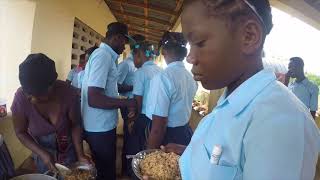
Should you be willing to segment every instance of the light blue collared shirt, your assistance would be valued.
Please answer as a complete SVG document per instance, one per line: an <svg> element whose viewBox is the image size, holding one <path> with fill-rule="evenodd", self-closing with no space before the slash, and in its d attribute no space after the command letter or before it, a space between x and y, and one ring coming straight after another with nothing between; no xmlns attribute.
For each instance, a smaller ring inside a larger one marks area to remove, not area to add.
<svg viewBox="0 0 320 180"><path fill-rule="evenodd" d="M204 118L200 123L194 134L190 143L181 157L179 162L183 180L189 180L287 180L313 180L317 161L320 149L320 139L319 130L316 126L313 119L308 111L301 101L282 84L276 81L275 74L267 70L262 70L243 83L233 92L228 97L222 96L213 112ZM222 153L218 165L210 164L210 158L214 145L222 145Z"/></svg>
<svg viewBox="0 0 320 180"><path fill-rule="evenodd" d="M71 69L69 73L68 72L67 80L71 81L71 83L76 73L76 68L72 68L74 69Z"/></svg>
<svg viewBox="0 0 320 180"><path fill-rule="evenodd" d="M96 87L104 89L104 94L109 97L118 98L117 77L118 73L116 65L116 61L118 58L118 54L108 45L104 43L101 43L99 48L92 53L86 66L82 84L81 101L81 105L82 115L84 123L84 129L89 132L104 132L109 131L115 128L117 124L118 120L118 109L110 109L110 110L94 108L90 107L88 103L88 87Z"/></svg>
<svg viewBox="0 0 320 180"><path fill-rule="evenodd" d="M134 80L133 95L142 96L143 98L141 113L144 114L146 114L146 108L148 100L148 95L147 97L150 87L150 82L152 78L162 71L163 70L152 61L151 60L144 63L141 68L138 69L134 74Z"/></svg>
<svg viewBox="0 0 320 180"><path fill-rule="evenodd" d="M81 89L82 87L83 78L85 70L84 70L80 72L79 72L77 76L78 81L77 88Z"/></svg>
<svg viewBox="0 0 320 180"><path fill-rule="evenodd" d="M118 65L118 73L119 71L118 80L118 84L133 85L134 77L134 72L137 70L134 64L133 57L131 53L127 58ZM121 93L120 94L120 95L131 98L133 97L132 92L131 90L131 92Z"/></svg>
<svg viewBox="0 0 320 180"><path fill-rule="evenodd" d="M83 72L83 70L79 72L75 72L75 73L71 82L71 85L76 88L79 88L79 81L78 77L81 72Z"/></svg>
<svg viewBox="0 0 320 180"><path fill-rule="evenodd" d="M299 82L294 82L289 85L289 89L301 100L310 111L317 111L318 109L318 100L319 88L315 84L311 82L306 78L303 81Z"/></svg>
<svg viewBox="0 0 320 180"><path fill-rule="evenodd" d="M155 115L168 118L168 127L177 127L186 125L189 121L192 109L192 102L197 90L197 84L194 80L191 74L186 69L183 62L174 62L169 64L165 70L152 79L150 87L147 110L147 115L149 119L152 119L152 115Z"/></svg>

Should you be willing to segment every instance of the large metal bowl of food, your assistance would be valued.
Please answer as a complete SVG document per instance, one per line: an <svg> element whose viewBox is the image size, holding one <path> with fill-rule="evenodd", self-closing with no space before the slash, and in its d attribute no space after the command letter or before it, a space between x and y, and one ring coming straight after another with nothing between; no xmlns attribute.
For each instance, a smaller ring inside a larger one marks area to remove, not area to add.
<svg viewBox="0 0 320 180"><path fill-rule="evenodd" d="M56 176L57 178L57 175L56 174L52 176L47 175L47 173L45 174L30 174L22 175L15 177L9 180L57 180Z"/></svg>
<svg viewBox="0 0 320 180"><path fill-rule="evenodd" d="M178 161L180 156L173 153L166 153L160 150L152 149L154 150L145 150L138 153L133 157L132 163L132 167L133 171L138 178L142 180L144 176L148 176L150 179L165 180L181 180L181 178Z"/></svg>

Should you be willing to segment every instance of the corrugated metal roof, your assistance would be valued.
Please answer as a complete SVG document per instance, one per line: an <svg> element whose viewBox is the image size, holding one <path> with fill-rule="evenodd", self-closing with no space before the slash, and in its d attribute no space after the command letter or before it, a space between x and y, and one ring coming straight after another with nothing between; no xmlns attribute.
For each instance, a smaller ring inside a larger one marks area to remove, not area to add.
<svg viewBox="0 0 320 180"><path fill-rule="evenodd" d="M320 11L320 0L305 0L306 4L307 3L319 11Z"/></svg>
<svg viewBox="0 0 320 180"><path fill-rule="evenodd" d="M145 36L148 41L155 43L159 42L164 32L172 29L181 13L182 8L183 0L104 0L118 21L127 24L129 28L129 32L131 35L136 34L141 34Z"/></svg>

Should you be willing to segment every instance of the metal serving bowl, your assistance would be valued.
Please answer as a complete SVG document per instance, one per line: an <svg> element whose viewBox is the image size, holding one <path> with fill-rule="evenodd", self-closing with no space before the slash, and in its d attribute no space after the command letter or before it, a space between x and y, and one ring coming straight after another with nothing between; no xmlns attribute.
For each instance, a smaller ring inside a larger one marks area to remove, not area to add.
<svg viewBox="0 0 320 180"><path fill-rule="evenodd" d="M48 172L44 174L28 174L15 177L9 180L57 180L57 176L56 174L52 176L47 175L48 173Z"/></svg>
<svg viewBox="0 0 320 180"><path fill-rule="evenodd" d="M149 150L145 150L138 153L133 157L132 162L132 168L135 175L141 180L143 179L143 175L141 173L140 167L140 163L144 158L145 160L146 155L150 154L154 152L161 151L158 149L153 149Z"/></svg>

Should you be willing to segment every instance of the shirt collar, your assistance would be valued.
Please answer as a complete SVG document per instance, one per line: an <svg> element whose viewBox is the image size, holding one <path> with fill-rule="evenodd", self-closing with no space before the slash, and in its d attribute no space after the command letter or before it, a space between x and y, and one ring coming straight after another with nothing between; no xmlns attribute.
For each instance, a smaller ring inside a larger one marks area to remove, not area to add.
<svg viewBox="0 0 320 180"><path fill-rule="evenodd" d="M174 62L173 62L167 65L167 67L185 67L183 62L181 61L176 61Z"/></svg>
<svg viewBox="0 0 320 180"><path fill-rule="evenodd" d="M146 62L141 66L145 66L154 65L156 64L151 60L150 60Z"/></svg>
<svg viewBox="0 0 320 180"><path fill-rule="evenodd" d="M223 106L227 103L231 106L231 110L234 116L238 115L260 92L272 82L276 80L276 77L274 73L270 70L266 70L264 69L259 72L244 82L235 90L227 97L226 98L227 89L225 90L223 94L220 98L217 104L217 107Z"/></svg>
<svg viewBox="0 0 320 180"><path fill-rule="evenodd" d="M307 77L305 77L305 79L300 82L297 82L295 79L294 83L299 84L305 84L309 81Z"/></svg>
<svg viewBox="0 0 320 180"><path fill-rule="evenodd" d="M119 57L119 55L107 44L103 42L101 42L100 47L101 48L102 48L108 52L110 52L113 60L116 61Z"/></svg>

